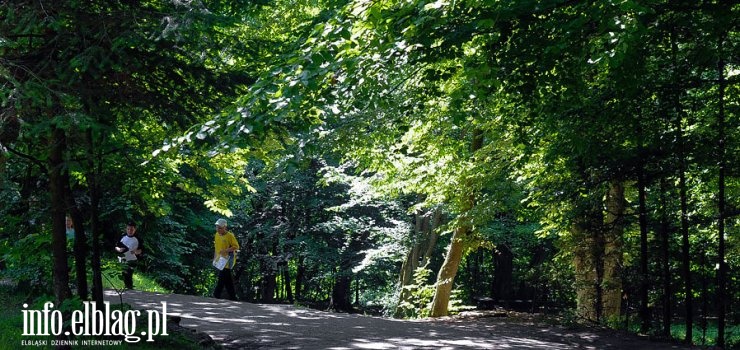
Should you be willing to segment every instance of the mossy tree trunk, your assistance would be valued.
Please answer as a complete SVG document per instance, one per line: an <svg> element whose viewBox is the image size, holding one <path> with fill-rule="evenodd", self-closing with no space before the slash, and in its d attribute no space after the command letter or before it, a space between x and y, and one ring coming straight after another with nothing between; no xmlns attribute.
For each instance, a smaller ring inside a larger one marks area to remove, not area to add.
<svg viewBox="0 0 740 350"><path fill-rule="evenodd" d="M426 266L430 259L440 233L436 230L441 221L441 211L437 208L428 212L415 214L415 227L413 233L413 240L412 245L402 266L399 278L399 286L401 290L395 316L402 317L402 309L400 305L408 300L413 291L406 287L412 285L415 271L420 267Z"/></svg>
<svg viewBox="0 0 740 350"><path fill-rule="evenodd" d="M601 284L603 292L601 301L602 305L603 315L607 320L619 317L621 313L622 291L623 240L625 208L624 187L620 181L611 181L607 197L605 222L604 257L603 279Z"/></svg>

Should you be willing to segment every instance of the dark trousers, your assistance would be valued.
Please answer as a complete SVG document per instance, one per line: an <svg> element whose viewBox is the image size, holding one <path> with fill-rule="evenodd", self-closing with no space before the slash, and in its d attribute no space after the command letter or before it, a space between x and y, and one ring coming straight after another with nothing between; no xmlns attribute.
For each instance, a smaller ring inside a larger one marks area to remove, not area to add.
<svg viewBox="0 0 740 350"><path fill-rule="evenodd" d="M232 300L236 300L236 296L233 279L231 273L231 269L227 268L222 269L224 270L219 271L217 283L214 292L214 298L221 298L221 294L224 287L225 287L228 295L229 295L228 299Z"/></svg>
<svg viewBox="0 0 740 350"><path fill-rule="evenodd" d="M122 273L122 278L124 282L125 288L129 289L133 289L133 276L134 270L137 264L137 260L129 260L131 261L126 261Z"/></svg>

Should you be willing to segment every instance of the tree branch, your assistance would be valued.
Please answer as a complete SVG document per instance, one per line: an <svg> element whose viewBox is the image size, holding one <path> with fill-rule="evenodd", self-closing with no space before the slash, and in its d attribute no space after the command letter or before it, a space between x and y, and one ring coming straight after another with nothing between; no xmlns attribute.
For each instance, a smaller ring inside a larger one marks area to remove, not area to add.
<svg viewBox="0 0 740 350"><path fill-rule="evenodd" d="M20 157L26 159L39 166L42 168L46 167L45 166L44 162L32 156L28 155L16 150L9 146L4 145L0 145L1 146L3 147L11 153Z"/></svg>

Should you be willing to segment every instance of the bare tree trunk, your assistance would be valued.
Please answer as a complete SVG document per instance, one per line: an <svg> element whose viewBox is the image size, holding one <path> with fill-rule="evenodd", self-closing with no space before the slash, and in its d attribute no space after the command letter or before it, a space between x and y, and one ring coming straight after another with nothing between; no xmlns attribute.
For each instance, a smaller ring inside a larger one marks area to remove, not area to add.
<svg viewBox="0 0 740 350"><path fill-rule="evenodd" d="M718 326L717 347L724 348L725 342L726 302L726 291L727 265L725 261L725 217L726 213L725 202L725 169L726 165L725 154L726 150L725 129L725 116L724 95L726 86L725 73L725 65L723 49L724 33L720 37L718 46L719 56L718 70L719 78L718 114L717 118L718 138L719 169L718 180L718 210L719 214L718 227L718 253L719 269L717 273L718 287L717 305L718 311Z"/></svg>
<svg viewBox="0 0 740 350"><path fill-rule="evenodd" d="M577 317L592 321L598 321L599 317L596 306L600 300L597 291L597 287L599 283L599 278L597 274L597 264L599 263L594 253L595 239L594 233L589 230L586 221L589 218L583 218L571 226L571 235L575 243L573 260L575 276L576 300L577 304L576 311Z"/></svg>
<svg viewBox="0 0 740 350"><path fill-rule="evenodd" d="M410 250L407 254L406 258L402 266L399 278L399 282L400 294L398 303L399 307L396 308L396 316L399 317L401 309L400 305L407 300L411 293L406 287L410 285L415 271L418 267L419 259L419 252L421 249L422 241L424 240L423 236L425 233L423 230L423 221L425 220L425 216L418 211L415 215L415 224L414 229L412 232L412 245Z"/></svg>
<svg viewBox="0 0 740 350"><path fill-rule="evenodd" d="M332 292L331 296L330 309L340 311L350 312L354 310L351 301L351 285L352 279L351 270L343 270L339 272L332 287Z"/></svg>
<svg viewBox="0 0 740 350"><path fill-rule="evenodd" d="M481 264L482 254L484 250L479 248L475 251L473 259L468 259L470 268L470 272L469 276L471 276L472 290L474 296L480 296L481 287L483 280L480 276L481 276Z"/></svg>
<svg viewBox="0 0 740 350"><path fill-rule="evenodd" d="M470 229L468 225L463 225L455 230L445 259L437 277L436 288L430 312L430 317L437 317L446 316L448 312L448 305L454 280L460 264L463 255L463 251Z"/></svg>
<svg viewBox="0 0 740 350"><path fill-rule="evenodd" d="M641 165L638 175L639 224L640 228L640 285L639 292L640 304L639 315L641 323L640 328L641 332L645 332L649 329L650 323L649 297L648 254L648 236L646 198L646 187L644 169Z"/></svg>
<svg viewBox="0 0 740 350"><path fill-rule="evenodd" d="M470 222L470 218L466 217L474 207L475 203L475 195L470 187L463 189L468 192L461 210L461 218L460 222L455 230L443 264L440 269L437 278L435 293L432 302L430 313L430 317L437 317L446 316L448 312L448 306L452 288L459 266L463 256L464 249L472 229ZM470 150L472 155L483 146L483 135L481 130L475 129L473 133Z"/></svg>
<svg viewBox="0 0 740 350"><path fill-rule="evenodd" d="M351 301L351 283L355 274L352 270L352 267L361 260L362 254L360 254L363 248L367 248L366 243L371 232L363 230L363 231L353 234L349 238L349 243L342 250L339 257L339 261L335 275L335 282L332 287L330 309L340 311L353 312L354 310Z"/></svg>
<svg viewBox="0 0 740 350"><path fill-rule="evenodd" d="M306 270L304 261L305 257L299 254L297 262L297 267L295 283L295 296L296 300L300 301L303 297L304 278ZM306 208L303 213L304 219L304 227L307 229L311 227L311 211ZM308 196L306 196L304 200L308 200Z"/></svg>
<svg viewBox="0 0 740 350"><path fill-rule="evenodd" d="M671 301L672 293L670 267L670 244L667 202L665 196L666 188L665 179L661 179L660 183L661 219L661 230L660 234L662 242L662 262L663 290L663 336L670 336L670 332L672 313Z"/></svg>
<svg viewBox="0 0 740 350"><path fill-rule="evenodd" d="M439 237L439 233L437 229L440 225L442 220L442 214L441 209L437 207L432 212L428 232L428 238L425 244L421 258L420 262L420 266L426 266L429 262L436 246L436 243Z"/></svg>
<svg viewBox="0 0 740 350"><path fill-rule="evenodd" d="M684 300L686 316L685 324L686 330L686 342L691 344L693 337L692 331L693 325L693 294L691 272L691 263L688 215L686 175L686 162L685 155L683 150L682 131L679 125L678 131L680 164L679 177L680 216L682 243L682 264L683 270L685 299ZM680 119L678 123L680 125Z"/></svg>
<svg viewBox="0 0 740 350"><path fill-rule="evenodd" d="M87 156L88 165L87 174L87 181L90 197L90 229L92 236L92 257L91 262L93 287L92 288L93 299L99 307L102 307L104 301L103 296L102 273L101 262L101 245L100 238L102 230L99 218L100 190L98 180L99 176L99 172L98 168L99 164L96 159L93 134L91 129L86 130Z"/></svg>
<svg viewBox="0 0 740 350"><path fill-rule="evenodd" d="M75 261L76 281L78 295L83 301L88 299L87 264L87 257L88 249L87 240L85 232L84 217L77 206L72 192L70 186L70 182L68 173L64 173L65 191L65 203L67 208L67 212L69 212L74 224L74 242L73 249Z"/></svg>
<svg viewBox="0 0 740 350"><path fill-rule="evenodd" d="M625 208L624 187L620 181L611 181L606 204L607 211L605 219L606 228L604 238L604 264L602 280L602 309L606 320L619 317L621 313L622 289L622 273L623 236Z"/></svg>
<svg viewBox="0 0 740 350"><path fill-rule="evenodd" d="M291 305L294 301L294 299L291 285L290 272L290 267L289 265L286 261L283 266L284 267L283 271L284 289L288 300Z"/></svg>
<svg viewBox="0 0 740 350"><path fill-rule="evenodd" d="M683 135L681 109L679 97L677 94L673 97L673 106L675 114L676 138L678 148L679 172L680 221L681 223L682 247L682 262L684 282L684 303L686 314L685 324L686 342L691 344L693 337L693 294L691 278L691 270L690 247L688 225L688 216L687 195L686 174L687 164L685 146ZM673 28L671 34L671 46L673 67L678 67L677 57L678 47L676 40L675 28Z"/></svg>
<svg viewBox="0 0 740 350"><path fill-rule="evenodd" d="M589 193L590 198L599 198L589 200L575 217L571 226L571 234L574 256L574 265L577 308L576 311L579 318L595 322L601 322L603 315L604 288L609 283L604 283L605 269L604 259L607 233L603 208L603 194Z"/></svg>
<svg viewBox="0 0 740 350"><path fill-rule="evenodd" d="M693 295L691 269L691 263L688 216L687 191L686 178L685 172L686 166L685 155L681 150L680 159L679 188L681 225L682 245L682 261L685 292L685 298L684 302L686 310L686 341L692 344L693 312ZM679 147L683 147L682 141ZM679 134L683 132L679 130Z"/></svg>
<svg viewBox="0 0 740 350"><path fill-rule="evenodd" d="M441 212L438 207L428 212L415 214L415 223L413 244L403 264L399 278L399 288L401 288L398 304L395 313L395 317L401 317L403 309L399 306L407 300L413 292L406 287L412 284L414 275L418 268L426 266L430 259L438 238L439 234L436 230L441 220Z"/></svg>
<svg viewBox="0 0 740 350"><path fill-rule="evenodd" d="M508 302L511 298L513 275L513 253L507 244L498 244L494 253L494 262L495 266L493 282L493 292L492 297L496 300L505 300Z"/></svg>
<svg viewBox="0 0 740 350"><path fill-rule="evenodd" d="M303 283L305 272L304 256L299 256L297 264L297 269L295 285L295 296L296 300L301 300L303 297L302 291L303 287Z"/></svg>
<svg viewBox="0 0 740 350"><path fill-rule="evenodd" d="M53 265L52 269L53 273L53 288L56 299L59 304L65 300L71 297L71 291L69 287L69 281L67 256L66 247L66 222L64 192L65 186L63 172L66 171L63 160L63 150L65 147L65 139L64 130L52 126L51 136L49 140L49 151L48 166L50 197L50 202L52 225L52 251Z"/></svg>
<svg viewBox="0 0 740 350"><path fill-rule="evenodd" d="M261 301L265 303L273 303L275 298L275 292L277 284L277 267L272 255L264 254L264 258L260 260L261 262L261 268L260 268L262 276L261 293L262 291Z"/></svg>

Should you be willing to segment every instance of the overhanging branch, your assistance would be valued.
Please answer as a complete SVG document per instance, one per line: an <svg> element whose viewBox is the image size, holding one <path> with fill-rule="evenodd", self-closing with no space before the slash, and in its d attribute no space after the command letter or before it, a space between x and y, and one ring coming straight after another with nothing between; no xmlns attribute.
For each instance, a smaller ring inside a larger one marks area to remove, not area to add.
<svg viewBox="0 0 740 350"><path fill-rule="evenodd" d="M0 145L0 146L4 147L7 151L15 155L28 160L42 168L44 168L44 162L34 157L18 151L11 147L6 145Z"/></svg>

